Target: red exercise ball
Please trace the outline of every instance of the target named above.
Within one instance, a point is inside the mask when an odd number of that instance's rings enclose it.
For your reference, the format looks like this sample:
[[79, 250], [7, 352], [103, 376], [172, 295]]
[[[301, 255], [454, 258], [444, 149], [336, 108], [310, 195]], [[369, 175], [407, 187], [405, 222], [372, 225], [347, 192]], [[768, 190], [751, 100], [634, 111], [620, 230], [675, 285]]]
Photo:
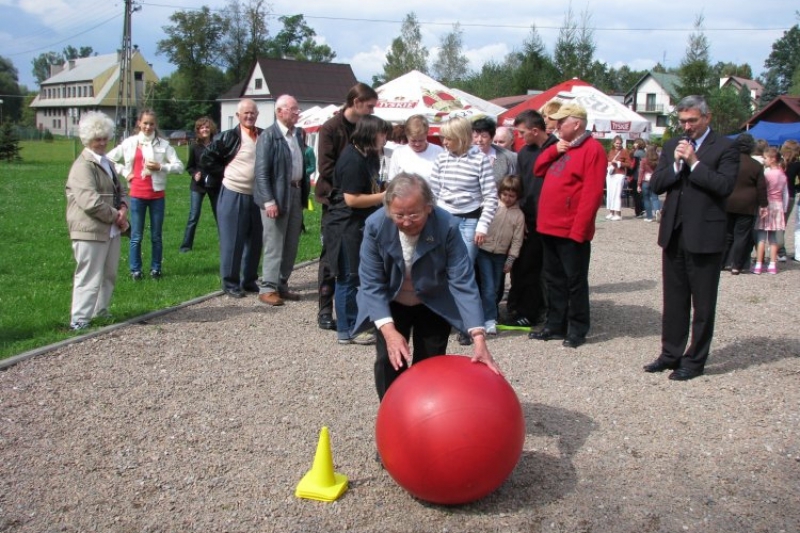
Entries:
[[472, 362], [469, 357], [444, 355], [430, 358], [414, 364], [390, 386], [379, 407], [376, 424], [376, 442], [384, 467], [396, 482], [415, 497], [432, 503], [450, 505], [472, 502], [489, 494], [499, 487], [512, 472], [521, 455], [525, 436], [525, 423], [521, 407], [515, 392], [504, 378], [494, 373], [484, 364]]

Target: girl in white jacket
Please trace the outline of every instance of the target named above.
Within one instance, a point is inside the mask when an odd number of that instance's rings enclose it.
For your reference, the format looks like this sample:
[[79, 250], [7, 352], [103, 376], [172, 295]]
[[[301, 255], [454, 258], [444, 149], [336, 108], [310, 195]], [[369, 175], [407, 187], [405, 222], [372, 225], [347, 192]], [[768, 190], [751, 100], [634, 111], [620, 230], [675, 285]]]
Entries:
[[129, 263], [131, 275], [134, 280], [142, 279], [142, 267], [141, 244], [146, 213], [149, 208], [151, 242], [152, 246], [150, 276], [155, 280], [161, 277], [162, 258], [163, 254], [162, 232], [165, 210], [165, 197], [166, 177], [168, 173], [179, 174], [184, 172], [184, 166], [167, 140], [158, 136], [156, 115], [151, 109], [145, 109], [139, 115], [137, 123], [138, 133], [128, 138], [108, 153], [107, 157], [116, 163], [117, 173], [125, 177], [129, 185], [131, 228]]

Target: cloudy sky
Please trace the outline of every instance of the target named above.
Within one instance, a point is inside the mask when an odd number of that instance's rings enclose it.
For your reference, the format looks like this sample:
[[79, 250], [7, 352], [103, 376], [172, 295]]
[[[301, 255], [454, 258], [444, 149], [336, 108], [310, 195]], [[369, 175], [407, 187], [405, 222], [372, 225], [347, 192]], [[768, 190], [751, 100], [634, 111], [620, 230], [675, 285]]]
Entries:
[[[381, 72], [386, 52], [392, 40], [399, 35], [401, 23], [407, 13], [414, 11], [421, 24], [424, 45], [428, 47], [433, 58], [441, 39], [457, 21], [462, 25], [465, 53], [473, 70], [489, 60], [501, 60], [510, 50], [519, 49], [535, 23], [549, 53], [553, 48], [570, 2], [545, 2], [510, 0], [496, 1], [454, 0], [434, 3], [429, 0], [406, 0], [402, 2], [371, 2], [347, 0], [274, 0], [270, 3], [274, 17], [271, 32], [279, 29], [278, 16], [297, 14], [300, 5], [307, 22], [337, 54], [336, 62], [350, 63], [358, 79], [370, 83], [373, 74]], [[584, 12], [589, 14], [597, 46], [595, 58], [615, 67], [627, 64], [633, 69], [647, 69], [659, 62], [669, 67], [680, 65], [696, 17], [702, 13], [712, 60], [750, 64], [756, 76], [761, 73], [772, 44], [798, 21], [796, 2], [784, 0], [761, 0], [757, 2], [733, 2], [729, 0], [682, 0], [660, 1], [587, 0], [570, 4], [577, 18]], [[59, 52], [66, 46], [90, 46], [99, 54], [114, 53], [121, 45], [124, 5], [120, 0], [0, 0], [0, 55], [12, 61], [18, 70], [20, 82], [31, 88], [36, 88], [31, 71], [31, 60], [47, 50]], [[164, 37], [162, 27], [170, 24], [169, 17], [176, 10], [196, 9], [198, 5], [208, 5], [212, 10], [224, 8], [225, 0], [140, 0], [141, 10], [133, 14], [133, 40], [160, 77], [171, 73], [175, 68], [155, 52], [156, 42]]]

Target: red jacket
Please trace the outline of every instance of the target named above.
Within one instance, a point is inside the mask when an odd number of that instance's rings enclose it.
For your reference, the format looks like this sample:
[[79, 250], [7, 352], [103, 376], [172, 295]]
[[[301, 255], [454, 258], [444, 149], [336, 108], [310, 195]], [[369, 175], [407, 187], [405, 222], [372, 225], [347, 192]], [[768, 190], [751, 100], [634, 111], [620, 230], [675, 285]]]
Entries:
[[549, 147], [539, 155], [534, 167], [534, 176], [544, 176], [544, 183], [541, 192], [537, 222], [537, 231], [542, 234], [571, 239], [577, 242], [590, 241], [594, 236], [596, 214], [602, 202], [607, 168], [607, 156], [601, 144], [595, 138], [589, 137], [577, 146], [571, 147], [563, 154], [558, 153], [556, 144]]

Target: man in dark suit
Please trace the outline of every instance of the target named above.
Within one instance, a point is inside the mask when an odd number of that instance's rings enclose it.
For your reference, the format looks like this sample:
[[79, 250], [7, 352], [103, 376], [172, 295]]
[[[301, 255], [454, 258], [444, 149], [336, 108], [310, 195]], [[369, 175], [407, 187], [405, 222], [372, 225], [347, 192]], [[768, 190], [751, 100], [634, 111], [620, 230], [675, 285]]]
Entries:
[[[662, 248], [663, 305], [661, 354], [656, 360], [644, 367], [645, 372], [652, 373], [672, 369], [669, 379], [679, 381], [689, 380], [703, 374], [713, 335], [721, 259], [725, 244], [726, 220], [725, 199], [732, 192], [739, 167], [738, 150], [732, 141], [710, 130], [711, 113], [704, 98], [700, 96], [687, 96], [675, 107], [684, 136], [669, 140], [665, 145], [651, 181], [651, 188], [658, 194], [667, 193], [663, 208], [658, 243]], [[688, 345], [691, 322], [691, 341]]]

